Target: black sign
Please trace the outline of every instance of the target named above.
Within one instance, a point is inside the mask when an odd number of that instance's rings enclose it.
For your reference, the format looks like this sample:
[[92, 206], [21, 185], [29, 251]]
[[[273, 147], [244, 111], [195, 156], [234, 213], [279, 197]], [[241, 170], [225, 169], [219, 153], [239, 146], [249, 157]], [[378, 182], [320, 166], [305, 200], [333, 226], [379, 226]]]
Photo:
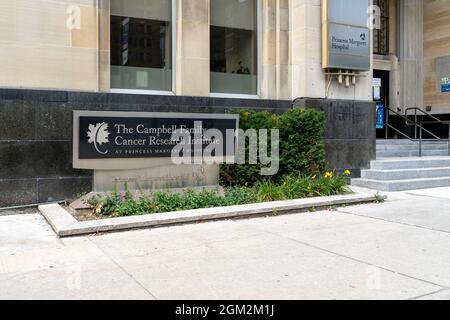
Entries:
[[[199, 116], [195, 114], [179, 114], [175, 117], [168, 115], [143, 113], [141, 117], [134, 117], [124, 116], [126, 113], [117, 113], [117, 116], [111, 116], [112, 112], [105, 112], [105, 116], [98, 116], [98, 112], [91, 116], [85, 115], [90, 112], [79, 112], [79, 116], [74, 118], [78, 123], [78, 159], [108, 159], [131, 158], [160, 158], [171, 157], [173, 148], [183, 146], [184, 150], [188, 150], [191, 156], [202, 156], [206, 148], [214, 149], [212, 156], [234, 156], [235, 134], [239, 120], [236, 116], [218, 115]], [[180, 156], [186, 156], [181, 151]], [[227, 146], [234, 146], [228, 149]]]

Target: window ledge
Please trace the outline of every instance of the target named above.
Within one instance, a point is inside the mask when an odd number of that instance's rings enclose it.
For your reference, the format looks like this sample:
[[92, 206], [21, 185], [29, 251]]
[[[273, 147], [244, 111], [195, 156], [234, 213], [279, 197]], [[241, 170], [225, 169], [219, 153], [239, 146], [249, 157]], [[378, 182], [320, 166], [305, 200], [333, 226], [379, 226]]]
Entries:
[[261, 98], [257, 95], [243, 94], [222, 93], [210, 93], [210, 97], [215, 98], [225, 98], [244, 99], [259, 99]]
[[158, 95], [173, 96], [175, 95], [174, 92], [170, 91], [147, 90], [130, 89], [110, 89], [110, 93], [125, 94], [145, 95]]

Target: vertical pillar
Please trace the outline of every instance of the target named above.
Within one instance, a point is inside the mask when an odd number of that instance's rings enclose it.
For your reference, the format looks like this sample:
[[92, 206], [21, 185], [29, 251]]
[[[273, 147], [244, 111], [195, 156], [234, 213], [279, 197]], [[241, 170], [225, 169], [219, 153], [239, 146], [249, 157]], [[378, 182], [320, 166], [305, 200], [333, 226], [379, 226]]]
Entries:
[[399, 103], [402, 108], [409, 107], [423, 107], [423, 87], [424, 83], [423, 66], [423, 0], [399, 0], [398, 4], [399, 20], [399, 51], [400, 73], [401, 82]]
[[291, 80], [290, 57], [290, 29], [289, 0], [261, 0], [261, 43], [260, 47], [261, 53], [261, 74], [260, 78], [261, 84], [261, 97], [265, 99], [280, 99], [291, 100]]
[[110, 0], [99, 0], [98, 5], [98, 26], [97, 31], [99, 34], [99, 41], [98, 48], [99, 46], [98, 59], [99, 74], [98, 85], [99, 91], [106, 92], [110, 91], [110, 23]]
[[291, 0], [291, 16], [292, 44], [291, 48], [292, 56], [292, 96], [294, 99], [298, 97], [305, 97], [324, 98], [325, 86], [325, 78], [322, 71], [321, 62], [321, 1]]
[[279, 19], [278, 30], [278, 43], [279, 47], [278, 54], [279, 57], [278, 62], [279, 73], [278, 80], [278, 91], [277, 98], [279, 99], [292, 100], [291, 89], [291, 62], [290, 39], [291, 35], [290, 28], [290, 0], [278, 0], [278, 15]]
[[208, 96], [210, 91], [210, 36], [209, 29], [210, 13], [209, 0], [177, 0], [177, 17], [176, 26], [177, 30], [176, 51], [176, 95]]
[[277, 75], [276, 71], [277, 53], [277, 38], [276, 27], [277, 23], [276, 10], [276, 0], [261, 0], [261, 43], [260, 47], [261, 53], [261, 73], [260, 77], [261, 85], [261, 97], [265, 99], [271, 99], [276, 97], [276, 93]]

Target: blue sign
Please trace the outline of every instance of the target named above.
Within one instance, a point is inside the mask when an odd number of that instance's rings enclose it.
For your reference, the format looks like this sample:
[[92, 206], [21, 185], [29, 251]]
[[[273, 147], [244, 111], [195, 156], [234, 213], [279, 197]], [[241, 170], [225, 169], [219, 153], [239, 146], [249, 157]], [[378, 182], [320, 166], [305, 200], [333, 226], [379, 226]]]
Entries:
[[384, 104], [380, 102], [379, 101], [376, 105], [376, 111], [377, 117], [376, 128], [379, 129], [383, 129], [384, 125]]
[[446, 84], [441, 84], [441, 92], [450, 92], [450, 83]]

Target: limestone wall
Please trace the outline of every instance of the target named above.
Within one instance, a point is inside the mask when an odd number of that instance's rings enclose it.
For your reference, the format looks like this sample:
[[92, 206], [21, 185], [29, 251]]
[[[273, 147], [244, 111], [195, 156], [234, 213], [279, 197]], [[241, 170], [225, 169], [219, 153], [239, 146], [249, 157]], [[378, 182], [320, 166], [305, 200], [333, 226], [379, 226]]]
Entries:
[[[2, 62], [0, 76], [0, 87], [73, 90], [98, 92], [110, 90], [110, 73], [109, 28], [110, 0], [0, 0], [0, 58]], [[259, 65], [258, 69], [259, 97], [263, 99], [291, 100], [300, 97], [371, 100], [371, 72], [360, 78], [356, 87], [345, 88], [332, 82], [330, 87], [321, 67], [321, 0], [259, 0]], [[197, 96], [210, 96], [209, 40], [210, 0], [176, 0], [176, 41], [174, 47], [176, 60], [174, 93], [178, 95]], [[67, 28], [68, 20], [76, 24], [71, 28]]]
[[[425, 76], [424, 81], [424, 105], [432, 106], [432, 112], [437, 113], [450, 113], [450, 93], [440, 93], [440, 80], [441, 76], [448, 72], [447, 77], [450, 77], [450, 0], [425, 0], [424, 7], [424, 72]], [[441, 70], [437, 70], [438, 59], [442, 57], [449, 57], [448, 60], [447, 71]], [[439, 71], [443, 71], [442, 75]]]
[[[100, 86], [99, 32], [100, 22], [95, 0], [0, 0], [0, 61], [2, 61], [0, 76], [0, 87], [48, 88], [52, 89], [59, 88], [74, 90], [98, 91]], [[109, 45], [104, 43], [105, 48]], [[78, 22], [77, 17], [81, 18]]]

